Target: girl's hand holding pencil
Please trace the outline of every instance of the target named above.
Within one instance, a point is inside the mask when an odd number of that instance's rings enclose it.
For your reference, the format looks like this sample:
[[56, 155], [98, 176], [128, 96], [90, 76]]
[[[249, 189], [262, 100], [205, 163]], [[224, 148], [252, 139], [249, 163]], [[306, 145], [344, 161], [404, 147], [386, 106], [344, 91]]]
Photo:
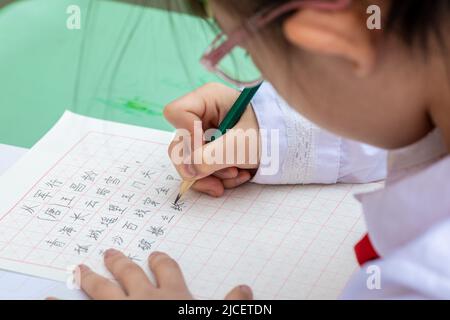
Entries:
[[[177, 129], [183, 129], [185, 133], [190, 135], [190, 139], [181, 139], [179, 134], [169, 147], [169, 154], [180, 176], [186, 181], [195, 181], [192, 189], [217, 197], [223, 195], [225, 189], [235, 188], [251, 180], [252, 172], [259, 167], [259, 142], [258, 123], [253, 109], [249, 106], [235, 127], [219, 138], [209, 143], [206, 139], [201, 139], [199, 144], [195, 145], [195, 140], [201, 136], [210, 129], [217, 129], [239, 96], [240, 92], [221, 84], [208, 84], [167, 105], [164, 113], [167, 120]], [[186, 141], [191, 143], [186, 147]], [[186, 148], [180, 153], [183, 146]]]

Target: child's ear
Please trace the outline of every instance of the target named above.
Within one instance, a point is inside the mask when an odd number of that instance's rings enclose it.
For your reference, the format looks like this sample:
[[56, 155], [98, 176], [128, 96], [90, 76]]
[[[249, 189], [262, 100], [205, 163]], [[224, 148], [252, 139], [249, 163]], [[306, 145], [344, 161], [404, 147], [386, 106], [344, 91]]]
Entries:
[[353, 7], [345, 10], [333, 12], [317, 10], [318, 9], [302, 9], [286, 20], [283, 26], [283, 31], [287, 40], [294, 45], [306, 50], [319, 54], [330, 55], [340, 57], [346, 59], [355, 66], [355, 71], [358, 76], [363, 76], [368, 74], [372, 71], [375, 64], [376, 56], [376, 48], [373, 39], [374, 30], [368, 30], [366, 21], [367, 17], [358, 5], [358, 8]]

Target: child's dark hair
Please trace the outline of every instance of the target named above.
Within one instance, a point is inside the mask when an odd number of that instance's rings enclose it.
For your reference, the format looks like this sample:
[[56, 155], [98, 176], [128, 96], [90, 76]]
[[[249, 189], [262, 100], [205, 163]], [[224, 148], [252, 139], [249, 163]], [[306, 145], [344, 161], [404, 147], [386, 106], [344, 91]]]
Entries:
[[[450, 16], [450, 0], [392, 0], [388, 16], [386, 17], [384, 27], [387, 32], [393, 32], [397, 34], [409, 45], [420, 44], [424, 50], [427, 48], [431, 36], [433, 36], [445, 47], [442, 31], [442, 25]], [[256, 12], [270, 6], [274, 6], [282, 4], [293, 0], [222, 0], [221, 5], [231, 12], [242, 17], [247, 17]], [[199, 0], [191, 0], [192, 5], [198, 5]], [[354, 0], [355, 1], [361, 1], [369, 6], [371, 1]]]

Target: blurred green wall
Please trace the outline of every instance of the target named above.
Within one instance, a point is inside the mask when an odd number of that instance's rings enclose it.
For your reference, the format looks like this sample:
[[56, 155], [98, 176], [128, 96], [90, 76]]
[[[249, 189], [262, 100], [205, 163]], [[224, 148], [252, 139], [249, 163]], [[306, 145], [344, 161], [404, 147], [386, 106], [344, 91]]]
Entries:
[[[104, 0], [27, 0], [19, 1], [0, 10], [0, 142], [29, 148], [47, 132], [66, 109], [82, 114], [104, 119], [167, 130], [172, 130], [161, 114], [163, 106], [172, 100], [209, 81], [218, 81], [215, 77], [203, 70], [198, 61], [203, 51], [212, 39], [212, 33], [203, 21], [186, 16]], [[74, 4], [82, 8], [81, 21], [81, 30], [70, 30], [66, 28], [67, 7]]]

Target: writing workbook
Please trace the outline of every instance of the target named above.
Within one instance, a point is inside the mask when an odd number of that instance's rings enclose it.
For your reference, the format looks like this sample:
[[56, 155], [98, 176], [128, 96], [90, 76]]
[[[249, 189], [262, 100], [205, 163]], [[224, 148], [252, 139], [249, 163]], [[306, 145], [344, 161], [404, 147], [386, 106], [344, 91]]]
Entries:
[[71, 277], [74, 266], [83, 263], [105, 276], [111, 277], [103, 265], [103, 252], [109, 248], [121, 250], [144, 269], [151, 278], [146, 259], [153, 250], [166, 252], [179, 262], [192, 293], [199, 298], [222, 298], [234, 285], [249, 284], [254, 290], [256, 299], [267, 299], [337, 298], [351, 274], [357, 267], [352, 247], [365, 231], [359, 205], [353, 197], [353, 193], [371, 190], [379, 185], [291, 186], [264, 186], [250, 183], [234, 190], [228, 190], [222, 198], [217, 199], [191, 191], [178, 204], [174, 203], [181, 181], [167, 156], [167, 148], [173, 134], [155, 130], [93, 119], [66, 112], [54, 128], [13, 167], [0, 178], [0, 268], [64, 282]]

